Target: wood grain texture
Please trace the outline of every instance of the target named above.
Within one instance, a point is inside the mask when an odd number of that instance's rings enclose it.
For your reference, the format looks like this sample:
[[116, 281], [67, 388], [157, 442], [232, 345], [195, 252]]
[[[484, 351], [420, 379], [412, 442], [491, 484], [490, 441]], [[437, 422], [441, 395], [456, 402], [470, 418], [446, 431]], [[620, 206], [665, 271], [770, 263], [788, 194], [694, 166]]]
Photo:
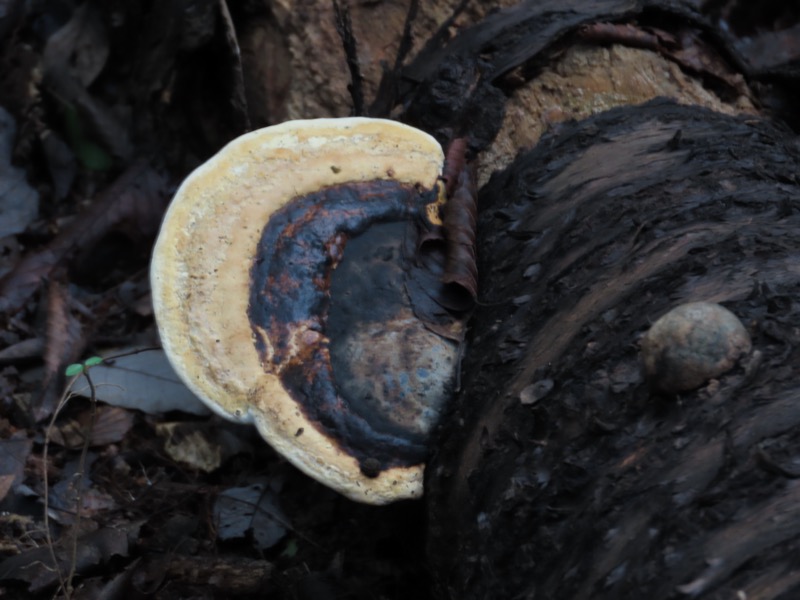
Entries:
[[[478, 239], [481, 295], [462, 372], [464, 391], [445, 427], [437, 455], [428, 465], [430, 552], [442, 591], [455, 598], [620, 599], [624, 598], [735, 597], [736, 590], [761, 589], [759, 598], [788, 598], [799, 593], [790, 558], [800, 548], [800, 516], [795, 464], [800, 451], [797, 357], [800, 265], [800, 149], [793, 134], [769, 123], [659, 101], [642, 106], [619, 109], [567, 126], [515, 160], [506, 171], [496, 174], [481, 191]], [[696, 299], [722, 303], [745, 323], [753, 339], [753, 353], [735, 369], [697, 391], [669, 397], [651, 395], [641, 372], [638, 342], [651, 323], [673, 306]], [[777, 584], [766, 591], [763, 580], [769, 572]]]

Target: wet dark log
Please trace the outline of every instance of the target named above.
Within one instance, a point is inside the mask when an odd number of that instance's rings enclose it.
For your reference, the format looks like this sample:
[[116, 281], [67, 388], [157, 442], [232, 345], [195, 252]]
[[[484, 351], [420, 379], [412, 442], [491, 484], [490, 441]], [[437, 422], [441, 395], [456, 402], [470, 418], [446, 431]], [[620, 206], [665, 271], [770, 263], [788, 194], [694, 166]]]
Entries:
[[[766, 121], [725, 116], [703, 109], [657, 101], [644, 106], [619, 109], [562, 128], [491, 179], [479, 197], [480, 298], [463, 367], [463, 392], [444, 428], [438, 454], [429, 465], [427, 486], [430, 520], [429, 554], [443, 595], [454, 598], [620, 599], [624, 598], [800, 598], [797, 558], [800, 547], [800, 353], [800, 182], [800, 146], [794, 134]], [[652, 394], [641, 373], [638, 341], [651, 323], [674, 305], [697, 300], [718, 301], [735, 313], [750, 330], [754, 350], [735, 369], [699, 389], [670, 397]]]

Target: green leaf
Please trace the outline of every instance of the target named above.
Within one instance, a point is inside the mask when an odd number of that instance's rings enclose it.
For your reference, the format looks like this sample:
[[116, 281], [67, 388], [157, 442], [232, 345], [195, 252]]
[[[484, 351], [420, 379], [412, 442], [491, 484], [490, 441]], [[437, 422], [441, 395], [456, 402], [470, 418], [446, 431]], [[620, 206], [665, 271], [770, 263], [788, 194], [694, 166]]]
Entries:
[[88, 367], [92, 367], [100, 364], [103, 362], [103, 358], [102, 358], [98, 356], [94, 356], [89, 358], [83, 363], [88, 369]]
[[82, 373], [89, 368], [99, 365], [103, 362], [103, 358], [98, 356], [94, 356], [89, 358], [82, 363], [76, 363], [68, 365], [65, 371], [66, 376], [71, 377], [78, 375]]
[[84, 371], [84, 365], [79, 363], [75, 363], [67, 366], [65, 373], [67, 377], [72, 377], [76, 376], [80, 374]]

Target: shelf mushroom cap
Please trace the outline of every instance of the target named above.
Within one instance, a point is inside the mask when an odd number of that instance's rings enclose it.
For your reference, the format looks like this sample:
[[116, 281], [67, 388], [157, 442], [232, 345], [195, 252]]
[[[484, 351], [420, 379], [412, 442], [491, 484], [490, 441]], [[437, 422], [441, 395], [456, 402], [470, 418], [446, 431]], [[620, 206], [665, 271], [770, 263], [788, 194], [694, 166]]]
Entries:
[[[258, 130], [234, 140], [184, 180], [166, 213], [155, 247], [150, 271], [155, 316], [166, 355], [187, 386], [219, 415], [238, 422], [253, 423], [272, 447], [305, 473], [354, 500], [376, 504], [421, 496], [424, 463], [418, 443], [434, 423], [438, 398], [447, 392], [445, 384], [431, 385], [428, 377], [449, 376], [457, 363], [457, 344], [414, 322], [412, 310], [401, 306], [393, 320], [374, 315], [368, 326], [332, 349], [326, 319], [332, 303], [330, 287], [350, 240], [358, 239], [370, 222], [385, 223], [413, 219], [430, 212], [431, 200], [442, 201], [437, 186], [444, 159], [440, 145], [430, 135], [400, 123], [381, 119], [349, 118], [293, 121]], [[390, 413], [372, 421], [365, 408], [349, 409], [340, 386], [367, 403], [381, 386], [399, 388], [399, 405], [413, 420], [409, 443], [399, 417]], [[338, 385], [330, 363], [333, 350], [358, 363], [348, 373], [347, 385]], [[354, 385], [349, 378], [378, 376], [399, 361], [406, 370], [389, 382]], [[371, 339], [382, 336], [391, 354], [384, 365], [369, 355]], [[418, 336], [406, 359], [390, 351], [405, 336]], [[378, 403], [379, 410], [392, 410], [393, 397]], [[432, 404], [418, 408], [409, 402], [412, 397]], [[400, 459], [393, 458], [394, 443], [399, 445]], [[373, 457], [371, 435], [378, 441]]]

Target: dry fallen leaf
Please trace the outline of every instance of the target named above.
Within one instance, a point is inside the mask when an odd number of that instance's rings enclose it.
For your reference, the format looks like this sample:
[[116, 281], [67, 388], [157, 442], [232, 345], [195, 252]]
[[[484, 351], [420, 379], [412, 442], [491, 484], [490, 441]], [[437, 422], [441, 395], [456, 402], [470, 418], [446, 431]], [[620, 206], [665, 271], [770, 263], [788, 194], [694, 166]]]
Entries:
[[4, 109], [0, 107], [0, 238], [20, 233], [38, 216], [39, 206], [39, 193], [28, 184], [25, 171], [11, 165], [12, 147], [16, 131], [16, 125], [12, 116]]
[[[172, 368], [162, 350], [152, 350], [129, 355], [134, 349], [121, 349], [114, 352], [125, 355], [92, 368], [91, 373], [97, 399], [114, 406], [140, 410], [149, 414], [154, 414], [177, 411], [199, 415], [207, 415], [211, 412], [182, 382]], [[89, 396], [88, 387], [78, 386], [74, 392]]]
[[[111, 406], [98, 406], [96, 411], [94, 424], [89, 434], [89, 446], [102, 446], [112, 443], [120, 442], [133, 425], [133, 414], [126, 410]], [[84, 445], [87, 428], [91, 420], [90, 409], [85, 411], [76, 418], [69, 419], [64, 423], [58, 423], [50, 432], [50, 441], [70, 449], [79, 449]]]
[[[29, 583], [29, 592], [36, 592], [56, 584], [59, 579], [59, 573], [66, 574], [70, 569], [72, 540], [71, 536], [65, 536], [55, 544], [54, 550], [58, 565], [54, 568], [51, 549], [46, 546], [41, 546], [3, 560], [0, 564], [0, 580], [19, 580]], [[78, 538], [75, 562], [76, 573], [80, 574], [107, 562], [114, 556], [128, 556], [129, 539], [137, 537], [140, 523], [131, 522], [122, 527], [108, 527], [82, 535]]]
[[228, 424], [208, 423], [178, 422], [180, 423], [161, 423], [156, 425], [156, 432], [164, 441], [164, 451], [174, 460], [191, 468], [209, 473], [215, 471], [230, 457], [241, 452], [248, 450], [248, 443], [225, 427], [245, 427]]
[[244, 538], [248, 531], [252, 532], [254, 542], [257, 548], [262, 551], [270, 548], [279, 542], [287, 532], [288, 519], [280, 507], [278, 493], [282, 484], [277, 480], [258, 482], [246, 487], [229, 488], [218, 495], [214, 508], [214, 517], [217, 528], [217, 534], [220, 539], [225, 540]]
[[21, 483], [24, 477], [24, 469], [27, 458], [31, 451], [33, 442], [27, 438], [25, 431], [18, 431], [11, 435], [11, 439], [6, 439], [0, 442], [0, 501], [2, 501], [13, 488], [14, 485]]
[[[102, 491], [94, 486], [89, 476], [92, 465], [98, 456], [93, 453], [89, 453], [84, 461], [78, 458], [70, 461], [63, 467], [60, 481], [50, 487], [48, 498], [48, 512], [53, 519], [63, 524], [75, 524], [79, 521], [76, 515], [80, 514], [81, 518], [91, 519], [98, 513], [113, 509], [116, 505], [111, 495]], [[78, 500], [80, 500], [80, 510], [78, 510]]]

